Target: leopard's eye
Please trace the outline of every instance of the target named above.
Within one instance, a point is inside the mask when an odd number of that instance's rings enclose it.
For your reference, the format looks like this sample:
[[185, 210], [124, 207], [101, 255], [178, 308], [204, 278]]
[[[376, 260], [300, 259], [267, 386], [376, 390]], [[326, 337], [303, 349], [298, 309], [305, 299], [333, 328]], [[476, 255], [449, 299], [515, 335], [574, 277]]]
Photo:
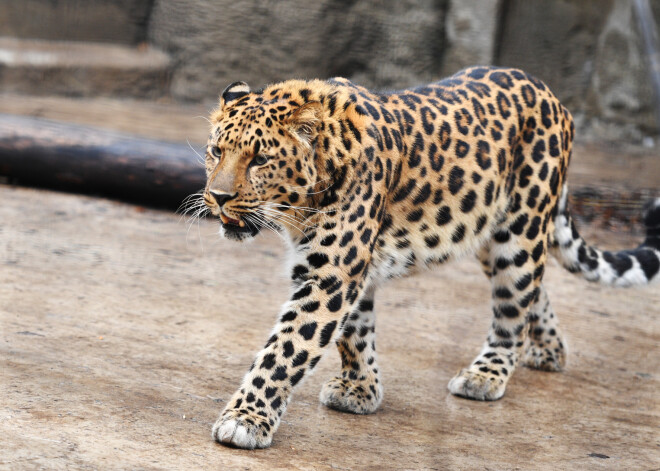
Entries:
[[254, 163], [257, 165], [265, 165], [268, 161], [268, 157], [264, 155], [260, 154], [254, 158]]
[[219, 159], [221, 158], [222, 154], [222, 153], [219, 147], [215, 146], [211, 148], [211, 153], [214, 158]]

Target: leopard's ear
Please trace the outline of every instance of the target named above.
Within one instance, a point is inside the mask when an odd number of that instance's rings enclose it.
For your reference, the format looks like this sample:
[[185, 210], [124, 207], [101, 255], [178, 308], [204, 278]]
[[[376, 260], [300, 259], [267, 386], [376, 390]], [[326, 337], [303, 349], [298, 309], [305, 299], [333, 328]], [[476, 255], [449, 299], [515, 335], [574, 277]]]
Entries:
[[310, 144], [318, 134], [318, 127], [322, 121], [323, 111], [323, 105], [317, 101], [313, 101], [304, 104], [294, 111], [292, 115], [287, 119], [286, 124], [291, 132], [305, 143]]
[[240, 81], [230, 84], [222, 93], [220, 99], [220, 110], [223, 110], [225, 106], [233, 101], [237, 100], [250, 93], [250, 88], [247, 83]]

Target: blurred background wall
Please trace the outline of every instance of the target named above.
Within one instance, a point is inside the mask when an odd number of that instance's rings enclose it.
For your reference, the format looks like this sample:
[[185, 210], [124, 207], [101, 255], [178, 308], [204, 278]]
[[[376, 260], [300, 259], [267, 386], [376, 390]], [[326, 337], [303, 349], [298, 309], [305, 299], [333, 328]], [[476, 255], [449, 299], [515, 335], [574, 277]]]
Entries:
[[256, 87], [281, 79], [344, 76], [374, 89], [404, 88], [440, 79], [468, 65], [485, 64], [520, 67], [546, 81], [577, 117], [581, 133], [597, 139], [624, 140], [652, 145], [660, 130], [658, 100], [651, 85], [649, 58], [642, 39], [640, 23], [660, 24], [660, 0], [649, 0], [653, 12], [644, 19], [634, 10], [635, 0], [291, 0], [113, 0], [0, 0], [0, 90], [34, 95], [101, 96], [211, 103], [228, 83], [241, 79]]

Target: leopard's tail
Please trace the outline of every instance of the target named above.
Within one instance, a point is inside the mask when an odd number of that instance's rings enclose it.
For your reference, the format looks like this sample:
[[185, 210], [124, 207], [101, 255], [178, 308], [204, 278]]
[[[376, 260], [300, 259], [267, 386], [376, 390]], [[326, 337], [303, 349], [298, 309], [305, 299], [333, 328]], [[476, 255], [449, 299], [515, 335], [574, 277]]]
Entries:
[[567, 208], [567, 188], [564, 184], [555, 221], [554, 240], [551, 240], [551, 250], [553, 254], [568, 271], [582, 274], [587, 280], [604, 284], [624, 287], [647, 284], [656, 281], [660, 278], [660, 197], [650, 201], [645, 205], [643, 220], [646, 232], [646, 237], [643, 243], [635, 249], [614, 252], [604, 251], [588, 245], [578, 232]]

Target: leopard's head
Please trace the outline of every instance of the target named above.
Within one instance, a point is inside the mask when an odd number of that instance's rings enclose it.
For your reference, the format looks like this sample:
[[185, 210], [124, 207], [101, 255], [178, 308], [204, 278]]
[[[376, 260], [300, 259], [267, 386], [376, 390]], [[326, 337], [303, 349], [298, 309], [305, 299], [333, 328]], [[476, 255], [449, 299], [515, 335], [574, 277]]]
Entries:
[[222, 92], [218, 109], [211, 115], [211, 130], [205, 157], [207, 181], [203, 196], [204, 202], [212, 214], [219, 217], [221, 225], [220, 235], [233, 240], [244, 240], [255, 236], [264, 228], [302, 232], [313, 205], [314, 195], [320, 191], [324, 172], [319, 172], [316, 162], [316, 144], [323, 117], [323, 105], [316, 101], [298, 103], [275, 93], [252, 92], [244, 82], [235, 82]]

